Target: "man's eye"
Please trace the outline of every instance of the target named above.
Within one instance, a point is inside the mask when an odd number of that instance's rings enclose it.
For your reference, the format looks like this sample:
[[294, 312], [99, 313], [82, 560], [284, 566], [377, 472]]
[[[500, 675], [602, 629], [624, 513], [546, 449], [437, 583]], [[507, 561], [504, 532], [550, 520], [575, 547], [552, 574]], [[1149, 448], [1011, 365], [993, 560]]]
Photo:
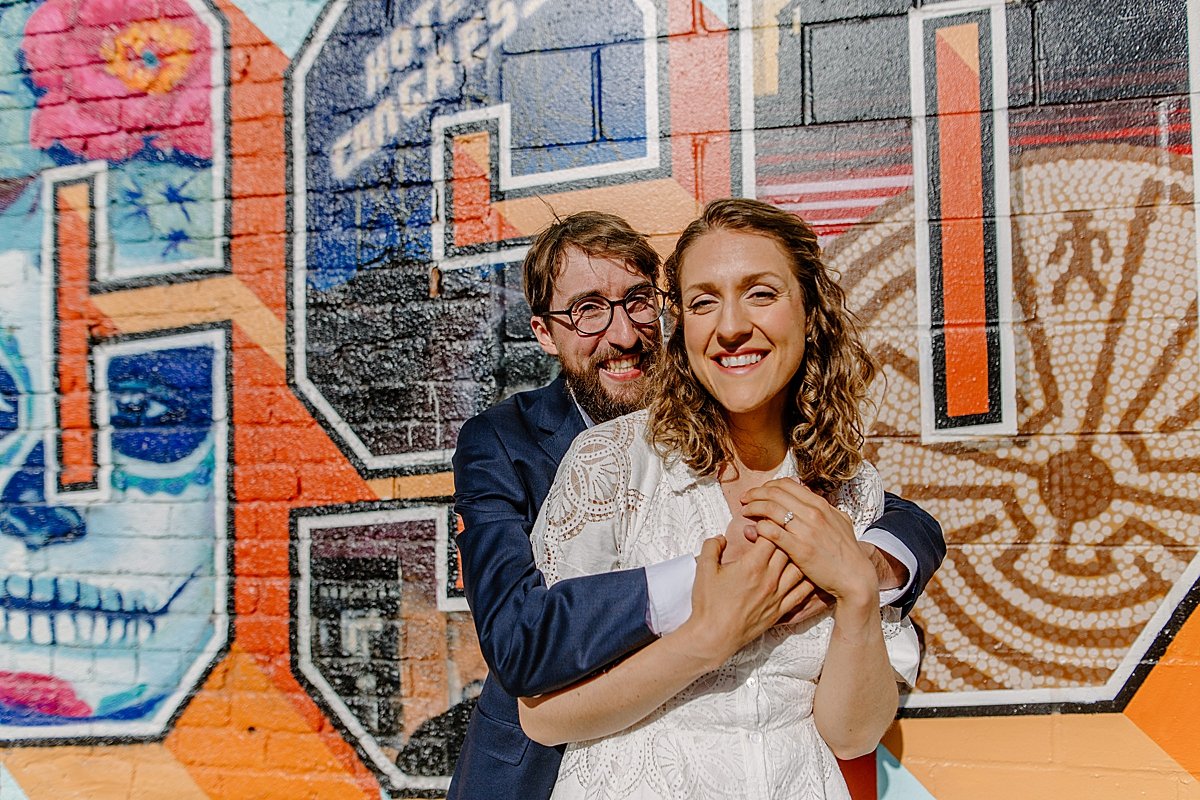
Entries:
[[626, 297], [625, 303], [626, 309], [632, 312], [647, 309], [653, 304], [653, 297], [647, 293], [635, 293]]
[[572, 312], [574, 316], [584, 318], [591, 318], [607, 314], [608, 304], [597, 300], [585, 300], [577, 303], [573, 306]]

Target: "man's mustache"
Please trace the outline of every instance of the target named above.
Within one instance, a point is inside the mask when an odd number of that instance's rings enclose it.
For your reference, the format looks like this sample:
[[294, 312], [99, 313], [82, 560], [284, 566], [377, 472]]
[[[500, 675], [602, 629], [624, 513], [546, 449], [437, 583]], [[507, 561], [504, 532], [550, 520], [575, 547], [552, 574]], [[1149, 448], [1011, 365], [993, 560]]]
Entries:
[[612, 345], [608, 345], [605, 350], [594, 353], [591, 358], [592, 365], [595, 366], [607, 360], [624, 356], [648, 354], [653, 354], [643, 342], [639, 341], [636, 345], [626, 348], [622, 348]]

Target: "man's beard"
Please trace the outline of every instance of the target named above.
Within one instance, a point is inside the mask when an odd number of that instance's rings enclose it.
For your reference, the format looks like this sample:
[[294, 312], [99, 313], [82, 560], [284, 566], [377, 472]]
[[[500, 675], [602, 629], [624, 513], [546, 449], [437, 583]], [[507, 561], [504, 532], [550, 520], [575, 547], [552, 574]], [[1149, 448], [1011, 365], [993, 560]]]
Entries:
[[[644, 408], [647, 399], [648, 381], [646, 375], [656, 358], [655, 348], [644, 345], [636, 349], [624, 352], [609, 348], [606, 352], [594, 354], [582, 370], [577, 370], [564, 362], [562, 368], [569, 390], [577, 403], [594, 423], [601, 423]], [[608, 359], [635, 353], [640, 356], [639, 368], [644, 374], [635, 384], [630, 384], [627, 392], [615, 397], [605, 385], [600, 375], [600, 364]]]

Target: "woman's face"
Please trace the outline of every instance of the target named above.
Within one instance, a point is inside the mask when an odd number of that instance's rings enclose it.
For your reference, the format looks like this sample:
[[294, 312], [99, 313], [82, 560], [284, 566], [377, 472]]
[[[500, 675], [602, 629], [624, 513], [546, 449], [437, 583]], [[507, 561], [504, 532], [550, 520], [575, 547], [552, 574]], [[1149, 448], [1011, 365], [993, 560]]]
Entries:
[[701, 383], [731, 416], [769, 412], [782, 418], [787, 387], [804, 359], [806, 318], [801, 285], [792, 270], [790, 259], [775, 239], [757, 233], [715, 230], [700, 236], [684, 254], [680, 267], [680, 279], [684, 341], [691, 369]]

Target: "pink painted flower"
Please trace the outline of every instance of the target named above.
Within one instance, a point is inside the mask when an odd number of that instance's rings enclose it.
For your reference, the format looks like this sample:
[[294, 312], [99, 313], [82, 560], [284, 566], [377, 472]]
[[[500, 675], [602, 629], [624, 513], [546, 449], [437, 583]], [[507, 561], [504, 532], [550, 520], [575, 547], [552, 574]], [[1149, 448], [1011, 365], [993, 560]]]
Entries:
[[124, 160], [137, 153], [145, 143], [165, 152], [175, 151], [204, 158], [212, 158], [212, 84], [210, 31], [184, 0], [47, 0], [28, 20], [22, 45], [34, 85], [45, 91], [33, 113], [30, 128], [30, 143], [45, 150], [56, 143], [88, 159]]

